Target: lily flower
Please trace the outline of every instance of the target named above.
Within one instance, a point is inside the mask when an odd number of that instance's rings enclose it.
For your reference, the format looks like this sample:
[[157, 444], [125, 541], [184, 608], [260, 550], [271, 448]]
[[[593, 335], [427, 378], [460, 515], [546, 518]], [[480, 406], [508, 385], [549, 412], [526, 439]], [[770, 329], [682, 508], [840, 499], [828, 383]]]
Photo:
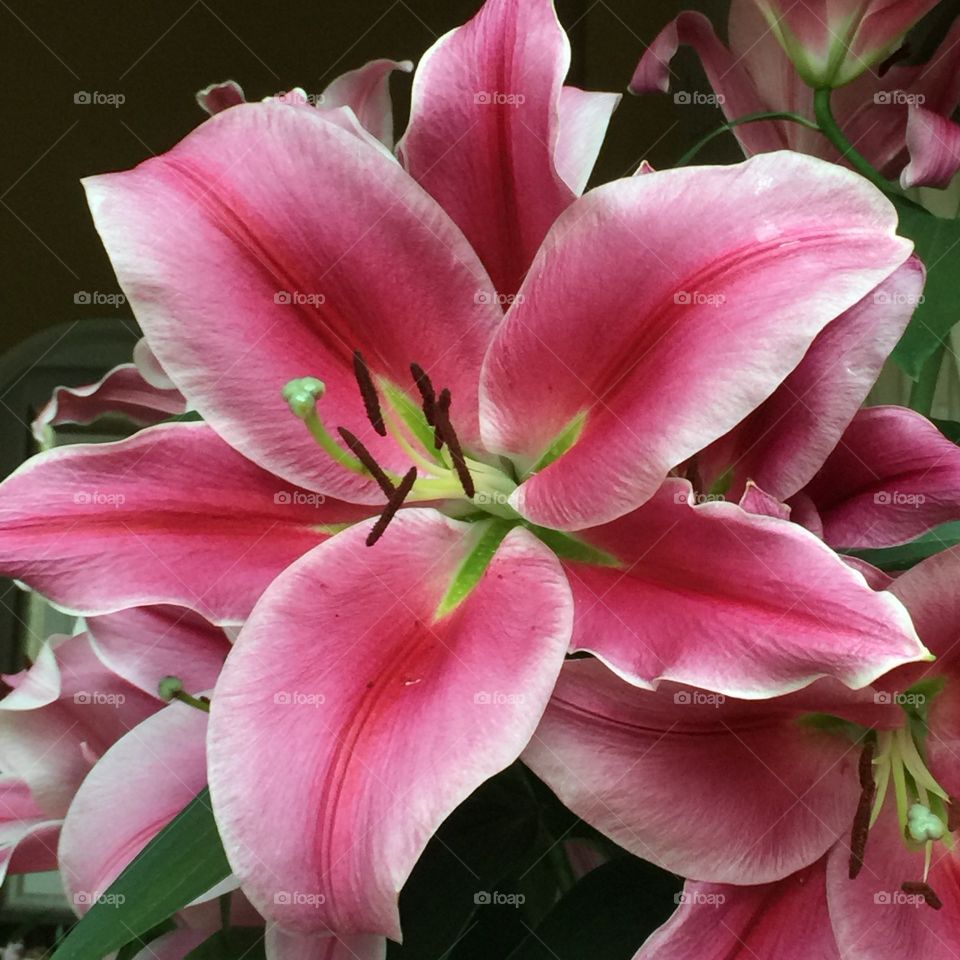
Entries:
[[[903, 186], [946, 186], [960, 165], [960, 127], [950, 119], [960, 100], [957, 68], [960, 33], [960, 21], [956, 21], [931, 59], [924, 65], [896, 64], [885, 70], [868, 70], [834, 92], [831, 105], [844, 134], [875, 168], [888, 177], [899, 177]], [[760, 112], [791, 112], [814, 120], [813, 90], [790, 62], [755, 0], [731, 0], [728, 29], [729, 49], [718, 39], [709, 20], [701, 13], [685, 11], [663, 29], [642, 55], [629, 87], [634, 94], [669, 90], [670, 64], [680, 44], [690, 45], [699, 56], [726, 118], [731, 121]], [[746, 155], [787, 148], [839, 162], [839, 152], [822, 133], [785, 119], [740, 124], [732, 129]], [[889, 3], [868, 17], [876, 22], [914, 4]], [[808, 17], [811, 10], [801, 2], [790, 7]]]
[[[647, 688], [668, 679], [754, 699], [799, 690], [823, 675], [860, 688], [895, 666], [927, 656], [899, 600], [876, 590], [808, 530], [725, 503], [692, 504], [683, 465], [770, 398], [821, 335], [885, 283], [914, 289], [918, 276], [888, 200], [849, 170], [791, 153], [754, 158], [739, 166], [665, 171], [601, 186], [580, 197], [558, 170], [590, 169], [584, 148], [561, 150], [567, 46], [550, 3], [492, 1], [467, 25], [441, 39], [417, 68], [411, 125], [400, 145], [403, 167], [341, 107], [329, 111], [282, 99], [221, 109], [171, 151], [132, 170], [86, 181], [93, 216], [158, 363], [204, 422], [157, 424], [120, 443], [62, 448], [38, 456], [0, 486], [0, 568], [67, 607], [93, 615], [144, 603], [185, 605], [218, 624], [244, 624], [212, 693], [207, 763], [216, 818], [232, 866], [253, 906], [286, 934], [401, 935], [396, 896], [436, 826], [481, 783], [514, 761], [535, 729], [569, 649], [591, 649], [621, 675]], [[593, 102], [579, 91], [570, 109]]]
[[694, 955], [711, 958], [856, 956], [882, 960], [912, 956], [950, 957], [960, 920], [956, 835], [960, 772], [957, 747], [960, 740], [960, 656], [958, 652], [960, 551], [952, 548], [926, 560], [898, 578], [889, 589], [907, 605], [922, 638], [938, 661], [899, 668], [879, 680], [872, 692], [849, 693], [822, 680], [796, 695], [750, 703], [676, 685], [648, 693], [619, 682], [594, 661], [569, 661], [525, 759], [573, 811], [635, 853], [689, 877], [676, 914], [638, 953], [638, 960], [667, 960]]

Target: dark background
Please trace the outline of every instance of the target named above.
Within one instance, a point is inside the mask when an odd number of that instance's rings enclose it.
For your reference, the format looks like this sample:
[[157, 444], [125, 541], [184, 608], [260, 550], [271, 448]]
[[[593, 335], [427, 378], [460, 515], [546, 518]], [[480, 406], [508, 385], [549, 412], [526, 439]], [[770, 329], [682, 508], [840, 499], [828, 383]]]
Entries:
[[[87, 211], [79, 179], [88, 174], [132, 167], [149, 156], [167, 150], [203, 119], [193, 93], [213, 81], [235, 78], [253, 100], [296, 86], [318, 93], [334, 76], [376, 57], [417, 60], [439, 35], [469, 19], [480, 0], [289, 0], [269, 3], [217, 0], [185, 0], [162, 2], [103, 0], [0, 0], [0, 61], [3, 65], [0, 183], [0, 293], [2, 300], [0, 352], [40, 329], [69, 321], [129, 315], [129, 308], [74, 303], [77, 292], [112, 294], [119, 292]], [[660, 0], [558, 0], [559, 17], [571, 36], [574, 57], [569, 81], [589, 89], [624, 91], [643, 48], [669, 19], [690, 4]], [[595, 176], [604, 180], [630, 172], [647, 156], [655, 166], [672, 164], [695, 138], [723, 121], [715, 106], [676, 106], [670, 96], [626, 97], [617, 110]], [[693, 54], [685, 50], [678, 62], [683, 89], [709, 89]], [[407, 116], [410, 77], [397, 74], [393, 82], [399, 133]], [[123, 94], [122, 106], [74, 103], [75, 93]], [[711, 0], [699, 4], [724, 31], [726, 2]], [[737, 149], [725, 138], [714, 147], [713, 159], [735, 159]]]

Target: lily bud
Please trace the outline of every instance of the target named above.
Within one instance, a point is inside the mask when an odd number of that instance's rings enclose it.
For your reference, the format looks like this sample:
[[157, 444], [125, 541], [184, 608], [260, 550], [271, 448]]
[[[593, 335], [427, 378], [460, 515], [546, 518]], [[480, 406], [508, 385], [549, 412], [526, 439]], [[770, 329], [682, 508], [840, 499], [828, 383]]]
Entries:
[[843, 86], [871, 67], [887, 58], [899, 45], [907, 31], [936, 5], [936, 0], [849, 0], [755, 0], [777, 38], [805, 82], [815, 88]]

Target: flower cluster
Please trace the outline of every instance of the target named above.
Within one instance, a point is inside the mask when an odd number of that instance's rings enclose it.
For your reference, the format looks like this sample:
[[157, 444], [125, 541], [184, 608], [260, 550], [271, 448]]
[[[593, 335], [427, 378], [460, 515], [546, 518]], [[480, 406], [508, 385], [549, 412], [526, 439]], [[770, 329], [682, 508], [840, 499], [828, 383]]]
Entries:
[[[96, 226], [144, 335], [133, 360], [87, 388], [59, 389], [33, 425], [41, 443], [57, 425], [121, 413], [138, 429], [120, 442], [58, 446], [34, 456], [0, 485], [0, 572], [83, 619], [78, 634], [50, 639], [0, 703], [4, 871], [59, 869], [77, 913], [122, 912], [127, 867], [193, 803], [208, 803], [229, 871], [175, 906], [152, 955], [183, 958], [226, 924], [264, 930], [267, 957], [378, 960], [407, 927], [399, 896], [432, 839], [482, 784], [522, 762], [600, 842], [558, 846], [574, 875], [596, 870], [610, 844], [688, 879], [673, 917], [639, 948], [638, 959], [949, 956], [960, 943], [960, 893], [953, 850], [960, 788], [960, 556], [930, 532], [960, 518], [960, 448], [921, 408], [863, 404], [926, 294], [923, 245], [904, 225], [899, 187], [947, 182], [960, 164], [951, 113], [960, 91], [935, 62], [873, 71], [932, 4], [732, 1], [729, 51], [700, 14], [681, 14], [642, 55], [631, 89], [664, 91], [678, 43], [695, 45], [747, 160], [728, 166], [676, 166], [586, 188], [618, 96], [564, 85], [570, 50], [550, 0], [488, 0], [472, 20], [438, 40], [415, 68], [409, 126], [395, 147], [389, 80], [413, 64], [380, 59], [335, 79], [319, 97], [297, 89], [250, 103], [237, 83], [214, 84], [197, 95], [209, 118], [166, 154], [84, 183]], [[534, 898], [493, 878], [472, 894], [471, 909], [534, 909]], [[904, 573], [874, 565], [914, 540], [932, 555]]]

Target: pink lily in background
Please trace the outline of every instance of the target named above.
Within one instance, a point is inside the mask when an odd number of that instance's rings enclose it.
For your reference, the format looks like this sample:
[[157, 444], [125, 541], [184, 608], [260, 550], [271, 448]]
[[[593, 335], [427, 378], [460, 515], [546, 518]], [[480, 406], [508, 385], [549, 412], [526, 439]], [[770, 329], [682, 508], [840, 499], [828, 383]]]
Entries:
[[[950, 119], [960, 100], [960, 21], [956, 22], [928, 63], [921, 65], [897, 65], [879, 73], [870, 69], [834, 93], [832, 103], [840, 127], [859, 152], [886, 177], [899, 177], [903, 186], [946, 186], [960, 165], [960, 127]], [[728, 28], [729, 49], [718, 39], [709, 20], [698, 12], [683, 12], [663, 30], [643, 53], [629, 88], [635, 93], [666, 91], [670, 88], [670, 63], [681, 43], [695, 48], [725, 116], [732, 121], [748, 115], [765, 112], [791, 112], [813, 120], [813, 92], [789, 60], [754, 0], [732, 0]], [[772, 120], [741, 124], [732, 129], [746, 155], [788, 148], [836, 162], [840, 154], [823, 134], [787, 120]], [[890, 13], [916, 4], [890, 3], [884, 7]], [[790, 9], [808, 14], [808, 7], [799, 2]]]
[[[318, 109], [299, 96], [223, 108], [170, 152], [129, 171], [86, 181], [95, 221], [160, 368], [206, 422], [153, 425], [122, 443], [65, 448], [38, 456], [0, 486], [0, 568], [70, 608], [94, 615], [148, 602], [184, 605], [220, 624], [245, 622], [213, 691], [206, 760], [218, 829], [246, 896], [282, 934], [400, 935], [397, 895], [429, 837], [466, 795], [518, 757], [538, 723], [569, 649], [587, 646], [638, 686], [671, 680], [752, 698], [797, 691], [823, 675], [860, 688], [896, 665], [926, 657], [904, 609], [797, 524], [752, 514], [731, 503], [692, 504], [690, 482], [672, 475], [772, 396], [822, 335], [856, 310], [905, 324], [909, 298], [894, 311], [872, 299], [877, 288], [916, 291], [920, 277], [890, 204], [870, 185], [844, 169], [794, 154], [758, 157], [738, 166], [667, 171], [605, 185], [577, 199], [595, 155], [593, 136], [563, 143], [565, 116], [602, 133], [610, 97], [561, 90], [569, 50], [550, 3], [493, 0], [468, 24], [437, 42], [415, 74], [412, 119], [396, 161], [349, 108]], [[608, 592], [598, 629], [591, 589]]]
[[669, 684], [649, 693], [621, 683], [595, 662], [568, 662], [525, 760], [573, 811], [635, 853], [689, 877], [677, 914], [637, 953], [638, 960], [674, 960], [695, 955], [713, 960], [745, 960], [754, 957], [890, 960], [920, 956], [949, 960], [960, 925], [960, 867], [957, 860], [955, 799], [960, 793], [960, 606], [956, 586], [960, 572], [960, 551], [953, 549], [931, 557], [897, 579], [889, 589], [907, 605], [924, 643], [937, 655], [937, 662], [900, 667], [878, 681], [873, 692], [850, 693], [823, 680], [799, 693], [757, 704]]

